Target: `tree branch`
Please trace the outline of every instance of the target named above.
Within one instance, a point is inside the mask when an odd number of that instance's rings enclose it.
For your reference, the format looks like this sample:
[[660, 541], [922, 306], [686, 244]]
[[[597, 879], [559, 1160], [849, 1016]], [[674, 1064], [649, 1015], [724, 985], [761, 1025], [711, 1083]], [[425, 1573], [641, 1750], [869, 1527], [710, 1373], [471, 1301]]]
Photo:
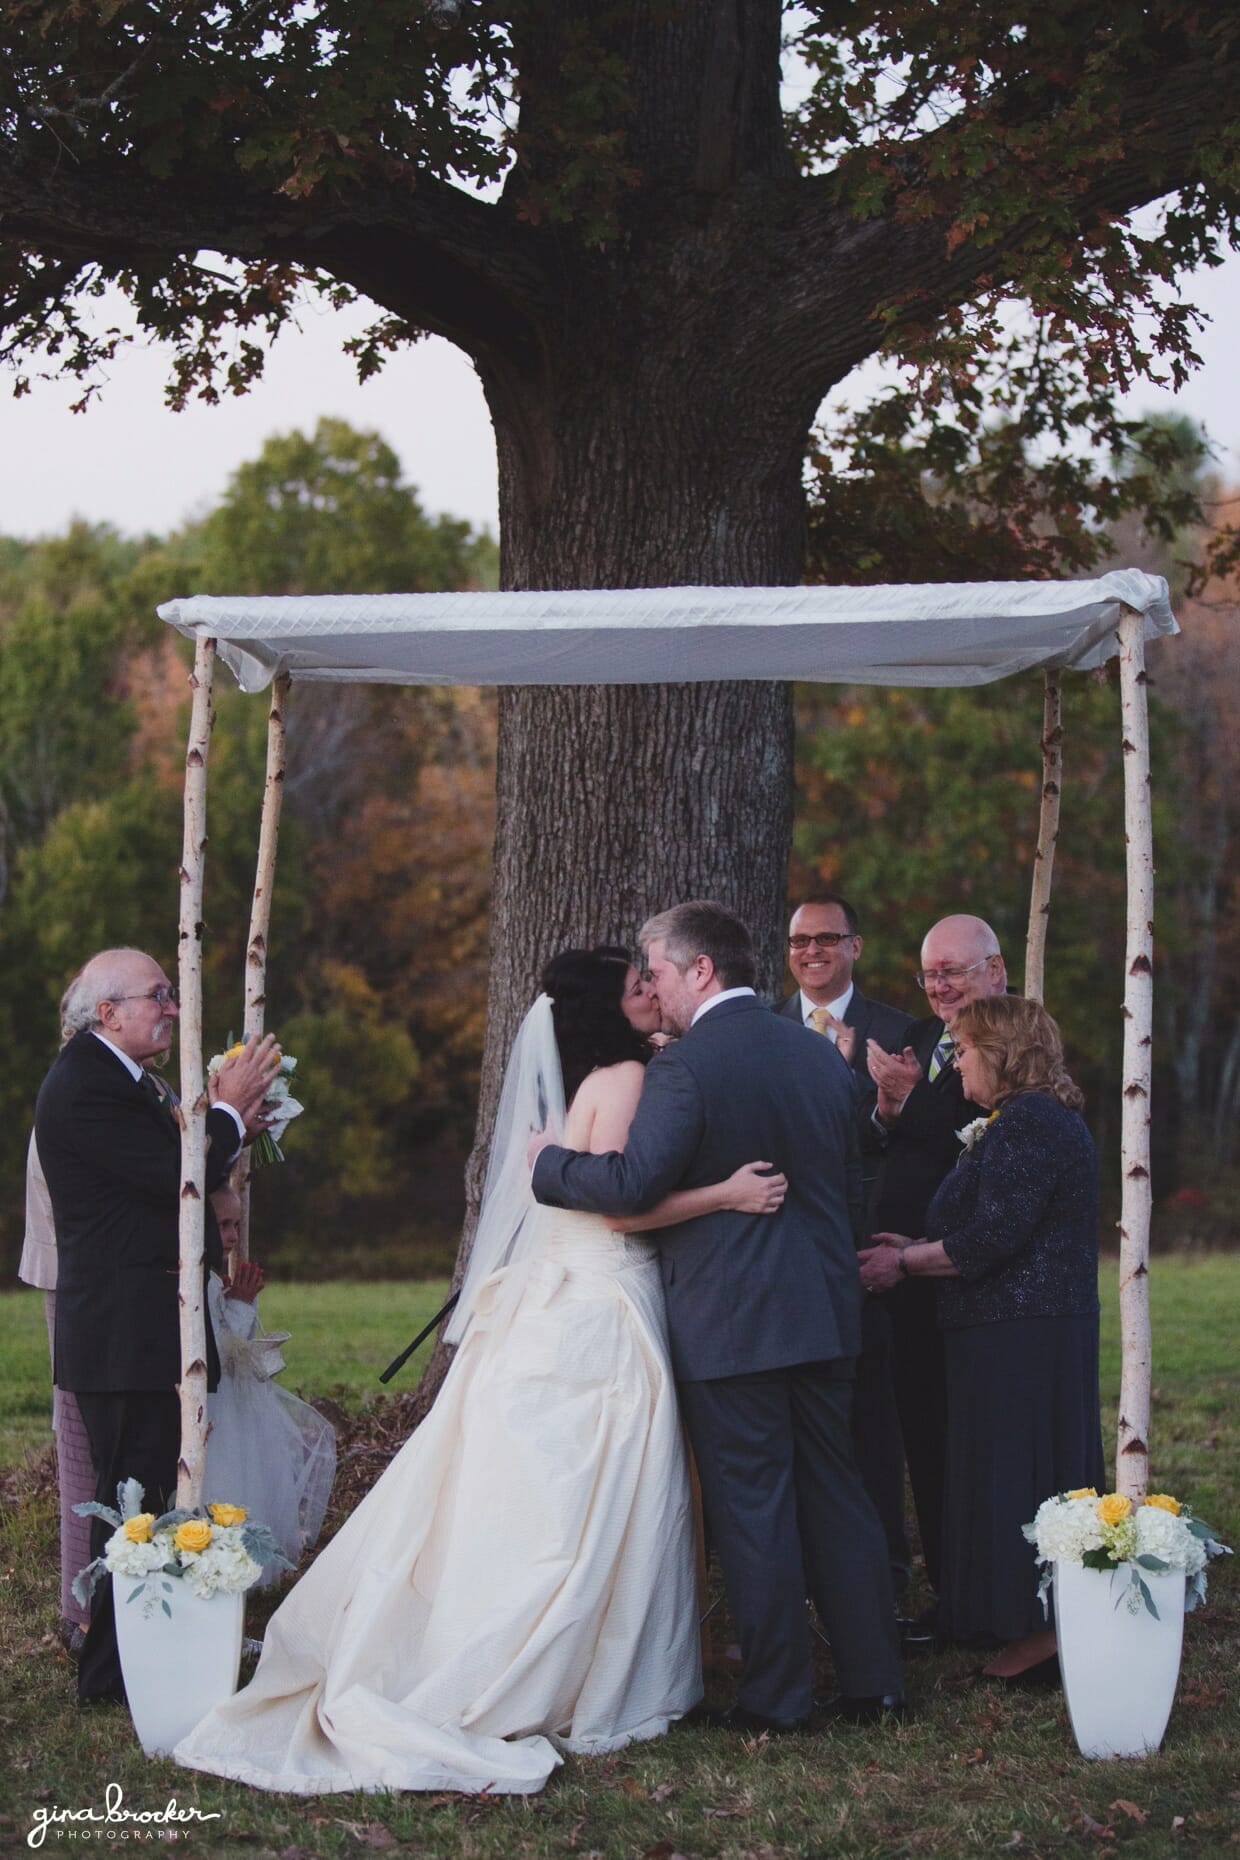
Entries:
[[372, 182], [349, 197], [296, 199], [265, 190], [248, 191], [242, 183], [188, 189], [180, 179], [164, 185], [119, 162], [36, 167], [0, 144], [0, 233], [69, 266], [92, 262], [138, 265], [211, 250], [241, 261], [271, 261], [328, 271], [418, 326], [449, 337], [471, 353], [503, 332], [514, 342], [550, 301], [551, 286], [536, 240], [513, 225], [509, 212], [435, 179], [422, 177], [411, 188]]
[[[965, 239], [953, 245], [946, 210], [924, 219], [902, 218], [898, 196], [881, 217], [859, 219], [841, 199], [838, 174], [811, 177], [800, 185], [790, 209], [784, 192], [783, 213], [773, 212], [767, 223], [788, 264], [788, 276], [778, 296], [771, 340], [799, 344], [820, 395], [881, 346], [893, 324], [878, 321], [876, 311], [908, 293], [907, 312], [895, 314], [894, 325], [932, 321], [945, 307], [967, 301], [981, 283], [1002, 284], [1017, 271], [1021, 250], [1048, 225], [1045, 200], [1031, 196], [1029, 207], [986, 245]], [[1240, 56], [1231, 50], [1225, 58], [1198, 57], [1143, 70], [1128, 83], [1117, 109], [1112, 140], [1120, 151], [1081, 175], [1067, 208], [1079, 234], [1203, 179], [1203, 154], [1222, 122], [1234, 120]], [[948, 125], [903, 148], [900, 168], [919, 179], [929, 172], [936, 149], [956, 132]], [[998, 199], [1014, 184], [1030, 187], [1011, 157], [973, 187]], [[996, 99], [993, 117], [1011, 127], [1010, 99]]]

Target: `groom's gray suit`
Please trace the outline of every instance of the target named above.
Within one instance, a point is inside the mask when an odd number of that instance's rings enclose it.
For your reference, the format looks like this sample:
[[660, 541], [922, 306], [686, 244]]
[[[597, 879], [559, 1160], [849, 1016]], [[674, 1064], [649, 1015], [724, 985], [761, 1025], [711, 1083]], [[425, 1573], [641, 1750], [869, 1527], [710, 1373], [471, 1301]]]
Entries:
[[804, 1598], [807, 1588], [830, 1637], [840, 1688], [856, 1698], [898, 1693], [902, 1685], [883, 1532], [857, 1475], [850, 1434], [851, 1382], [859, 1341], [859, 1285], [854, 1246], [862, 1191], [849, 1069], [831, 1044], [742, 994], [708, 1007], [685, 1036], [651, 1061], [625, 1150], [596, 1157], [549, 1146], [536, 1158], [535, 1198], [554, 1206], [616, 1214], [644, 1212], [671, 1190], [720, 1182], [745, 1162], [765, 1158], [790, 1179], [786, 1200], [776, 1215], [712, 1214], [658, 1232], [674, 1369], [745, 1662], [738, 1705], [778, 1724], [796, 1723], [812, 1703], [810, 1645]]

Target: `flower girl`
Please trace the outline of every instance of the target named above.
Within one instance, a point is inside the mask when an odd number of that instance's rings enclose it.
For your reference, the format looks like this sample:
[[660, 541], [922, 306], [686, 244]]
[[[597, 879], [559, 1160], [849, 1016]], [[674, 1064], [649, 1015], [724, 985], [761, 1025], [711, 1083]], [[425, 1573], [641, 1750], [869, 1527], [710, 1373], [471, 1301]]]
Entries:
[[[319, 1536], [334, 1477], [336, 1456], [335, 1433], [327, 1420], [273, 1379], [285, 1366], [279, 1347], [290, 1334], [264, 1332], [255, 1301], [264, 1281], [260, 1267], [234, 1259], [239, 1238], [240, 1198], [232, 1187], [222, 1187], [211, 1196], [224, 1250], [226, 1279], [210, 1274], [208, 1304], [221, 1364], [220, 1388], [208, 1397], [209, 1436], [207, 1445], [204, 1502], [227, 1501], [266, 1521], [285, 1556], [294, 1565]], [[279, 1568], [273, 1564], [265, 1567], [263, 1584], [275, 1581]]]

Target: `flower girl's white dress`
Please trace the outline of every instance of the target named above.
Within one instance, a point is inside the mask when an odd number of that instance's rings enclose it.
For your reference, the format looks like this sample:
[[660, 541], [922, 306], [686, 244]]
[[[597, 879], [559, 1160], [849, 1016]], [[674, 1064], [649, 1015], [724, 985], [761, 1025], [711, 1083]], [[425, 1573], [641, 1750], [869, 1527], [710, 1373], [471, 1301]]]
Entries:
[[540, 1209], [530, 1255], [484, 1280], [463, 1341], [431, 1413], [274, 1615], [254, 1679], [239, 1695], [212, 1711], [173, 1753], [186, 1765], [271, 1790], [310, 1793], [361, 1789], [527, 1792], [541, 1788], [565, 1751], [603, 1752], [658, 1734], [696, 1702], [701, 1692], [689, 1487], [668, 1354], [660, 1274], [652, 1245], [615, 1235], [595, 1216]]
[[[294, 1565], [319, 1536], [334, 1480], [336, 1457], [335, 1431], [325, 1418], [273, 1379], [285, 1365], [279, 1350], [288, 1333], [268, 1334], [262, 1330], [255, 1303], [229, 1298], [219, 1277], [212, 1273], [208, 1283], [208, 1306], [221, 1364], [219, 1389], [208, 1396], [209, 1433], [206, 1452], [204, 1500], [242, 1505], [252, 1517], [269, 1525], [284, 1554]], [[280, 1571], [274, 1563], [265, 1573], [265, 1581], [274, 1580]]]

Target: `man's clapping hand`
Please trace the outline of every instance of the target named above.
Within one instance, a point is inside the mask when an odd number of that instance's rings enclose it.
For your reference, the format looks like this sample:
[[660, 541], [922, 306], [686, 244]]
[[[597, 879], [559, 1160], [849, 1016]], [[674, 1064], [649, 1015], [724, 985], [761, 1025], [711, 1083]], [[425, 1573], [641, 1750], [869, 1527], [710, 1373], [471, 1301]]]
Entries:
[[868, 1069], [878, 1088], [877, 1110], [881, 1119], [897, 1118], [907, 1097], [924, 1076], [922, 1067], [911, 1048], [906, 1046], [900, 1054], [889, 1054], [872, 1038], [867, 1043], [867, 1059]]
[[211, 1102], [230, 1105], [241, 1118], [249, 1138], [265, 1129], [268, 1119], [264, 1106], [267, 1090], [280, 1068], [281, 1054], [275, 1035], [267, 1034], [261, 1039], [249, 1041], [241, 1052], [225, 1060], [208, 1084]]

